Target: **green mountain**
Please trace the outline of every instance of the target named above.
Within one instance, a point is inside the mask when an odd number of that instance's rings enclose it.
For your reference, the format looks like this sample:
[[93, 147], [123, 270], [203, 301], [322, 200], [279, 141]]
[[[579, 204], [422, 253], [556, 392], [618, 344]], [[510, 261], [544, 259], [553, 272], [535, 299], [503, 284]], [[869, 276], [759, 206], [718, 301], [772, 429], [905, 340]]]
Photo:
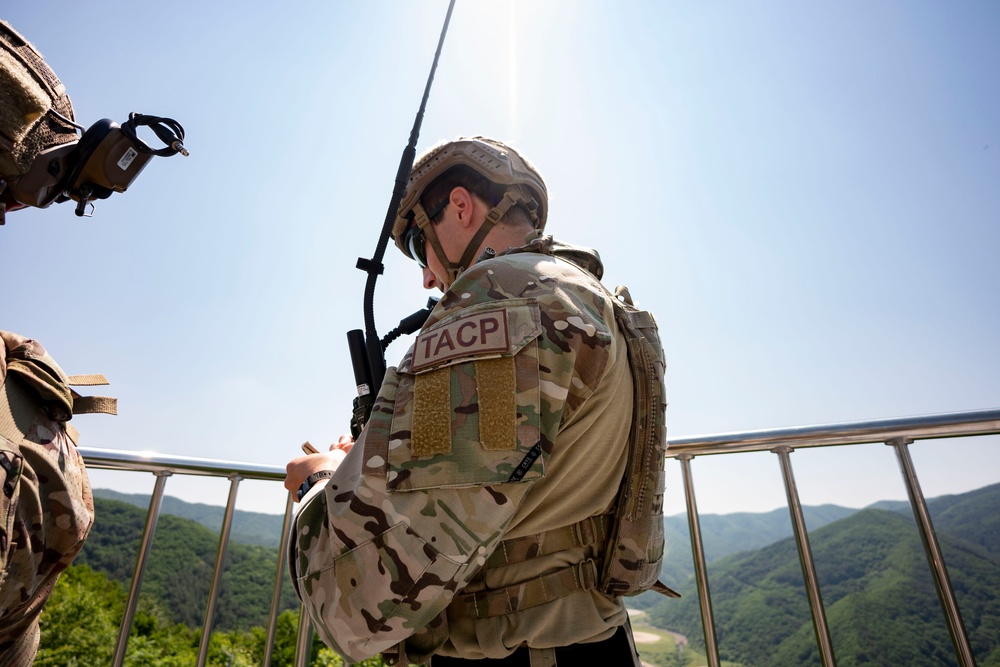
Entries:
[[[712, 563], [733, 553], [758, 549], [793, 535], [790, 516], [787, 509], [777, 509], [766, 513], [737, 513], [722, 515], [700, 515], [700, 526], [706, 563]], [[686, 513], [664, 517], [665, 550], [660, 579], [669, 586], [677, 588], [694, 575], [694, 569], [689, 528]], [[859, 510], [828, 504], [826, 505], [802, 507], [808, 529], [814, 530], [850, 515]], [[648, 592], [629, 599], [628, 607], [646, 611], [662, 602], [663, 598], [660, 594]]]
[[[926, 501], [936, 530], [939, 523], [947, 528], [951, 534], [978, 544], [992, 553], [1000, 553], [1000, 514], [995, 511], [1000, 495], [1000, 483], [962, 494], [940, 496]], [[908, 501], [881, 501], [870, 506], [870, 508], [886, 509], [912, 516], [912, 510]]]
[[[700, 521], [707, 562], [713, 562], [732, 553], [760, 548], [793, 535], [787, 509], [778, 509], [765, 513], [739, 513], [723, 515], [702, 515]], [[693, 575], [694, 570], [686, 514], [679, 514], [664, 518], [666, 549], [661, 579], [676, 587]], [[283, 517], [278, 515], [235, 510], [231, 532], [231, 541], [242, 544], [276, 547], [279, 543]], [[163, 496], [161, 515], [170, 515], [192, 520], [217, 533], [221, 530], [225, 507], [187, 502], [171, 496]], [[803, 507], [803, 512], [810, 529], [816, 529], [846, 516], [858, 510], [832, 505]], [[150, 499], [149, 494], [127, 494], [108, 489], [94, 489], [95, 497], [124, 502], [147, 511]], [[630, 607], [646, 609], [662, 601], [662, 597], [654, 593], [647, 593], [630, 600]]]
[[[219, 534], [191, 520], [164, 514], [159, 517], [141, 589], [142, 593], [159, 599], [168, 611], [172, 620], [193, 627], [202, 626], [219, 544]], [[277, 548], [230, 542], [216, 610], [215, 627], [221, 630], [245, 630], [253, 626], [266, 626], [279, 556]], [[146, 512], [127, 503], [95, 497], [96, 522], [81, 553], [73, 563], [86, 565], [129, 587], [139, 548]], [[286, 573], [283, 577], [281, 609], [297, 608], [298, 604]]]
[[[793, 535], [790, 516], [787, 509], [777, 509], [766, 513], [738, 513], [722, 515], [701, 515], [699, 520], [706, 560], [710, 563], [737, 552], [758, 549]], [[662, 576], [680, 584], [694, 573], [689, 527], [686, 514], [665, 517], [664, 523], [666, 547]], [[803, 515], [810, 530], [814, 530], [850, 515], [858, 510], [832, 505], [803, 507]]]
[[[866, 509], [809, 533], [834, 650], [838, 665], [954, 665], [955, 657], [916, 527], [907, 506], [905, 512]], [[721, 658], [750, 666], [821, 665], [794, 540], [789, 538], [758, 550], [731, 555], [708, 566], [716, 630]], [[1000, 557], [995, 540], [1000, 484], [970, 493], [928, 501], [963, 616], [979, 665], [1000, 665]], [[694, 646], [704, 647], [695, 583], [690, 579], [680, 588], [685, 597], [677, 601], [666, 601], [649, 610], [650, 620], [657, 626], [686, 634]]]
[[[284, 515], [242, 511], [238, 509], [234, 511], [230, 540], [243, 544], [277, 547], [279, 543]], [[225, 507], [198, 503], [189, 503], [171, 496], [164, 496], [161, 507], [161, 515], [167, 514], [192, 520], [218, 533], [221, 529]], [[149, 494], [127, 494], [107, 489], [93, 489], [94, 498], [102, 498], [124, 502], [148, 511], [150, 498]]]
[[955, 536], [976, 544], [994, 555], [1000, 554], [1000, 512], [996, 512], [1000, 504], [1000, 483], [963, 494], [943, 496], [928, 501], [928, 506], [936, 531], [939, 525]]

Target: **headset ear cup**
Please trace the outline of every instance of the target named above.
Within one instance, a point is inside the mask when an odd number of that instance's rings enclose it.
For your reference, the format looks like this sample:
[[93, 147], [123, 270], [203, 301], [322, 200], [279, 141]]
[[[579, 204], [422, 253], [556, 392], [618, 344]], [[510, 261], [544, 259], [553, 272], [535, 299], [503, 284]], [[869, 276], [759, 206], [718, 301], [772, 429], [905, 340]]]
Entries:
[[[103, 199], [109, 197], [112, 191], [108, 188], [91, 183], [84, 182], [83, 174], [84, 168], [99, 146], [117, 125], [111, 120], [105, 118], [92, 125], [83, 135], [69, 159], [72, 166], [67, 182], [66, 191], [72, 199], [79, 201], [81, 197], [88, 199]], [[90, 190], [89, 194], [84, 195], [84, 185]]]

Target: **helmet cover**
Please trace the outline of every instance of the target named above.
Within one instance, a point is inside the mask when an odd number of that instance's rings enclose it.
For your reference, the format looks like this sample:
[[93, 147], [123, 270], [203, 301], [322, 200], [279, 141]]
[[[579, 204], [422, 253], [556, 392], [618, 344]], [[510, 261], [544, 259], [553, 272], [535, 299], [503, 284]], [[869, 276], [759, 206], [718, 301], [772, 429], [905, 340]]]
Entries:
[[[0, 19], [0, 177], [11, 185], [30, 171], [37, 156], [54, 148], [75, 143], [78, 139], [73, 108], [64, 86], [36, 49], [7, 23]], [[50, 199], [47, 193], [40, 198], [46, 201], [23, 202], [41, 206], [48, 205], [58, 192], [52, 190]]]
[[544, 229], [548, 212], [547, 189], [539, 171], [513, 148], [499, 141], [480, 136], [468, 138], [461, 137], [453, 141], [442, 143], [426, 151], [415, 163], [410, 173], [408, 184], [399, 208], [392, 232], [397, 247], [409, 258], [410, 254], [403, 241], [404, 234], [411, 221], [414, 207], [418, 204], [425, 190], [439, 177], [452, 168], [461, 165], [472, 169], [493, 183], [512, 188], [519, 186], [526, 189], [537, 205], [535, 227], [540, 231]]

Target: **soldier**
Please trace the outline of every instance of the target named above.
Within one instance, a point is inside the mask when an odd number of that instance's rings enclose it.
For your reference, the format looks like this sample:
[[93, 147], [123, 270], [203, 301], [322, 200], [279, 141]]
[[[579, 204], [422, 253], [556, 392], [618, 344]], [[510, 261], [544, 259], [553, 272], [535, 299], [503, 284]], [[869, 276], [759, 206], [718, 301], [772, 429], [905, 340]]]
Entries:
[[[67, 568], [81, 549], [94, 520], [93, 498], [82, 457], [76, 447], [78, 432], [68, 422], [75, 413], [116, 411], [114, 399], [78, 396], [70, 384], [107, 384], [102, 375], [68, 377], [37, 341], [0, 330], [0, 559], [0, 667], [23, 667], [32, 664], [39, 645], [39, 617], [60, 573]], [[44, 208], [62, 194], [79, 152], [75, 150], [79, 139], [70, 100], [62, 84], [34, 47], [4, 22], [0, 21], [0, 224], [5, 213], [29, 206]]]
[[76, 448], [77, 430], [67, 423], [74, 413], [83, 411], [80, 398], [74, 395], [69, 379], [38, 342], [0, 330], [0, 480], [3, 492], [0, 496], [0, 660], [0, 666], [31, 665], [39, 645], [39, 617], [60, 573], [68, 567], [81, 549], [94, 520], [93, 498], [82, 457]]
[[[328, 452], [298, 457], [287, 465], [286, 489], [303, 492], [288, 557], [296, 589], [322, 639], [349, 660], [358, 661], [380, 652], [389, 664], [428, 661], [433, 665], [640, 665], [620, 592], [651, 588], [662, 558], [663, 414], [662, 351], [656, 341], [642, 371], [635, 375], [626, 333], [616, 319], [626, 306], [599, 283], [604, 269], [596, 251], [562, 244], [543, 234], [548, 210], [547, 189], [539, 173], [514, 149], [498, 141], [476, 136], [431, 148], [415, 165], [392, 232], [398, 248], [422, 267], [424, 287], [445, 293], [397, 368], [388, 369], [368, 424], [355, 445], [346, 436]], [[644, 529], [634, 532], [613, 515], [623, 495], [643, 496]], [[608, 551], [614, 538], [618, 555], [636, 547], [640, 555], [628, 565], [640, 580], [608, 573], [610, 565], [624, 565]], [[632, 460], [636, 415], [647, 418], [646, 460]], [[647, 493], [618, 494], [630, 477], [649, 477], [635, 482]]]
[[4, 222], [5, 213], [27, 207], [46, 208], [60, 195], [71, 168], [69, 160], [79, 141], [72, 104], [65, 88], [38, 51], [7, 23], [0, 20], [0, 225]]

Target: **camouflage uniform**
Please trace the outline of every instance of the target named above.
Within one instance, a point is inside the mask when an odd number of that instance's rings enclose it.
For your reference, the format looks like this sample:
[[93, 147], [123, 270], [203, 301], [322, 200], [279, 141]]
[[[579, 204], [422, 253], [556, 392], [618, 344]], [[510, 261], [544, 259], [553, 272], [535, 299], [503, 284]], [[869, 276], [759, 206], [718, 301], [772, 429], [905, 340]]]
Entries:
[[[628, 619], [621, 600], [605, 596], [575, 574], [579, 565], [601, 557], [602, 545], [576, 545], [526, 561], [490, 569], [485, 582], [474, 576], [501, 541], [536, 534], [606, 513], [612, 507], [626, 464], [634, 394], [626, 347], [615, 323], [611, 297], [598, 282], [603, 270], [597, 253], [562, 245], [545, 236], [504, 255], [478, 262], [463, 273], [443, 297], [398, 368], [389, 368], [366, 430], [331, 479], [310, 489], [296, 518], [289, 557], [295, 587], [322, 639], [349, 660], [359, 661], [404, 641], [409, 660], [418, 662], [433, 653], [469, 659], [504, 658], [521, 645], [542, 649], [607, 639]], [[535, 590], [501, 600], [473, 595], [544, 576], [567, 577], [573, 592], [553, 600]], [[504, 610], [471, 609], [481, 604]]]
[[76, 431], [65, 422], [72, 416], [74, 400], [65, 374], [37, 342], [0, 330], [0, 441], [0, 639], [0, 667], [30, 665], [37, 650], [39, 639], [39, 617], [59, 575], [79, 552], [94, 520], [93, 500], [83, 461], [75, 446]]

